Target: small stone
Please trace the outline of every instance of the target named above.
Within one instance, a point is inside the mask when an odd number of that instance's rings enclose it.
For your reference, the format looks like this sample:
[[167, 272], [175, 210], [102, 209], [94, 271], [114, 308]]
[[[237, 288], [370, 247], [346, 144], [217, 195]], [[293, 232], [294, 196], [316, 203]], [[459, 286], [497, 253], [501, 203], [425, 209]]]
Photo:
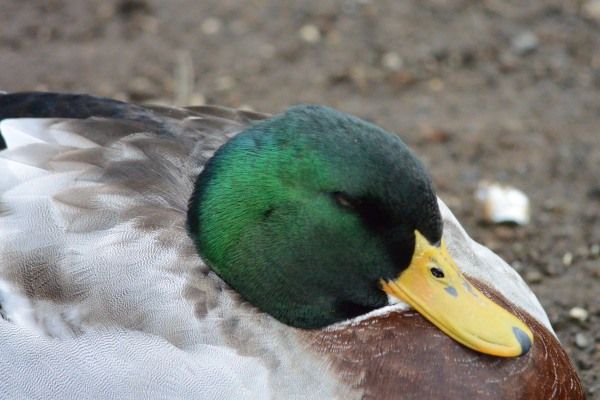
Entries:
[[433, 78], [428, 81], [428, 85], [431, 90], [435, 92], [439, 92], [443, 90], [445, 85], [443, 81], [439, 78]]
[[99, 5], [96, 11], [96, 15], [101, 18], [106, 19], [112, 18], [116, 12], [116, 8], [114, 4], [110, 4], [107, 2], [99, 4]]
[[155, 97], [156, 88], [153, 82], [148, 78], [144, 76], [139, 76], [131, 79], [127, 86], [127, 91], [130, 98], [138, 101], [145, 100]]
[[503, 223], [511, 223], [521, 225], [525, 225], [529, 223], [530, 219], [530, 208], [528, 196], [521, 191], [513, 187], [494, 182], [480, 181], [477, 186], [475, 197], [480, 218], [485, 222], [498, 224]]
[[222, 76], [217, 78], [215, 82], [216, 84], [216, 89], [219, 91], [226, 91], [232, 89], [235, 85], [235, 81], [233, 77], [229, 76]]
[[132, 78], [129, 83], [129, 86], [135, 90], [137, 90], [142, 91], [147, 90], [153, 86], [153, 85], [149, 78], [148, 78], [144, 76], [139, 76]]
[[557, 276], [561, 275], [565, 273], [565, 266], [561, 263], [556, 260], [553, 260], [544, 265], [544, 272], [549, 276]]
[[525, 275], [525, 279], [530, 283], [538, 283], [542, 281], [543, 280], [543, 276], [540, 272], [536, 270], [531, 270], [533, 271], [528, 271]]
[[559, 329], [563, 321], [563, 318], [562, 318], [560, 313], [555, 310], [551, 309], [548, 309], [548, 317], [554, 329]]
[[556, 276], [560, 275], [564, 273], [564, 267], [560, 264], [556, 262], [549, 262], [551, 263], [547, 263], [544, 267], [544, 272], [549, 276]]
[[221, 30], [222, 24], [221, 20], [217, 18], [213, 17], [209, 17], [204, 20], [201, 25], [201, 29], [204, 34], [208, 35], [212, 35], [216, 34]]
[[365, 90], [368, 86], [368, 74], [366, 68], [361, 65], [354, 65], [349, 68], [348, 74], [352, 83], [360, 90]]
[[314, 25], [313, 25], [307, 24], [309, 25], [304, 25], [299, 31], [300, 38], [305, 42], [313, 44], [319, 42], [321, 39], [321, 34], [318, 28]]
[[203, 94], [199, 93], [194, 93], [190, 96], [189, 100], [189, 104], [192, 105], [196, 106], [205, 105], [206, 103], [206, 98]]
[[569, 315], [571, 318], [581, 322], [583, 322], [587, 320], [589, 314], [587, 310], [581, 307], [574, 307], [569, 310]]
[[504, 51], [499, 55], [498, 59], [501, 72], [507, 73], [515, 70], [518, 65], [518, 59], [515, 55], [508, 51]]
[[573, 254], [570, 252], [568, 252], [563, 255], [562, 260], [563, 265], [564, 265], [567, 267], [571, 266], [573, 261]]
[[388, 52], [383, 55], [383, 56], [381, 61], [384, 68], [385, 68], [392, 71], [398, 71], [401, 69], [403, 65], [403, 61], [401, 57], [395, 52]]
[[564, 211], [564, 207], [558, 202], [554, 199], [547, 199], [543, 202], [542, 206], [544, 210], [549, 212], [556, 213], [558, 214], [563, 212]]
[[430, 143], [446, 143], [451, 139], [452, 133], [442, 128], [432, 126], [428, 124], [423, 124], [420, 128], [420, 133], [423, 141]]
[[526, 254], [526, 250], [525, 245], [521, 242], [514, 242], [512, 245], [513, 252], [514, 252], [516, 256], [522, 257]]
[[590, 246], [590, 250], [589, 251], [591, 256], [596, 257], [599, 255], [600, 255], [600, 244], [594, 244]]
[[413, 84], [417, 81], [416, 77], [412, 74], [406, 71], [400, 71], [392, 73], [388, 76], [388, 80], [392, 86], [398, 89], [401, 89]]
[[583, 349], [587, 348], [588, 347], [590, 342], [586, 335], [585, 334], [580, 332], [575, 335], [575, 343], [578, 348]]
[[582, 7], [582, 12], [585, 17], [595, 20], [600, 22], [600, 0], [592, 0], [585, 2]]
[[514, 53], [521, 56], [529, 54], [535, 51], [539, 45], [539, 41], [537, 37], [534, 33], [530, 32], [524, 32], [512, 38], [511, 44], [511, 48]]
[[121, 91], [116, 91], [118, 92], [112, 93], [110, 97], [113, 99], [125, 102], [127, 102], [131, 100], [130, 96], [128, 94]]
[[238, 107], [239, 111], [240, 110], [251, 112], [255, 112], [256, 111], [251, 105], [247, 104], [243, 104]]

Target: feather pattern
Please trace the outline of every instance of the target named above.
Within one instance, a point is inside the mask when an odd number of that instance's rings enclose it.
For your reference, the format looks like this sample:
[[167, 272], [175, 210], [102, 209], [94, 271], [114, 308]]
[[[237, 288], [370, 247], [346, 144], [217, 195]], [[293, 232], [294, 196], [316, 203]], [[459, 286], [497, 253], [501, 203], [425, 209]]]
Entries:
[[[323, 356], [314, 335], [284, 325], [247, 304], [203, 263], [185, 229], [187, 205], [195, 179], [215, 150], [229, 138], [266, 115], [217, 107], [166, 108], [137, 106], [88, 96], [23, 94], [0, 96], [0, 120], [0, 130], [8, 148], [0, 153], [0, 338], [0, 393], [8, 398], [82, 398], [124, 399], [145, 398], [193, 399], [268, 398], [362, 398], [368, 390], [345, 382], [349, 375], [337, 375], [334, 358]], [[536, 298], [511, 268], [494, 254], [471, 240], [445, 205], [440, 201], [449, 250], [457, 260], [467, 264], [466, 273], [500, 292], [551, 332], [550, 324]], [[329, 333], [405, 310], [407, 305], [399, 304], [330, 328]]]
[[[0, 297], [4, 319], [0, 321], [0, 335], [5, 339], [0, 360], [0, 374], [14, 377], [0, 381], [0, 393], [11, 393], [10, 397], [50, 398], [65, 397], [92, 398], [102, 393], [102, 398], [253, 398], [276, 397], [303, 398], [313, 390], [314, 397], [342, 390], [327, 372], [325, 362], [306, 355], [292, 330], [245, 304], [199, 258], [185, 230], [186, 211], [194, 180], [205, 162], [223, 142], [262, 115], [219, 108], [202, 107], [191, 110], [171, 110], [163, 118], [171, 128], [167, 134], [153, 123], [145, 125], [115, 118], [69, 119], [7, 119], [0, 126], [9, 148], [0, 154], [3, 171], [10, 171], [10, 179], [3, 180], [0, 189]], [[293, 380], [285, 371], [293, 367], [300, 372]], [[273, 333], [268, 339], [261, 334], [265, 329]], [[284, 348], [298, 349], [290, 353], [277, 351]], [[59, 379], [64, 385], [53, 385]]]

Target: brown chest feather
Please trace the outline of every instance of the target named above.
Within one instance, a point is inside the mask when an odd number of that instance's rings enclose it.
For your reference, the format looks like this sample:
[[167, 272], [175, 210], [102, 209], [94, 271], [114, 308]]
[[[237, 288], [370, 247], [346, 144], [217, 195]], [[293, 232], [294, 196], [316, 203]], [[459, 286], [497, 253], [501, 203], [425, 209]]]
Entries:
[[484, 285], [477, 282], [472, 282], [487, 295], [513, 312], [525, 321], [535, 334], [534, 345], [528, 354], [519, 358], [505, 359], [488, 356], [474, 352], [455, 342], [418, 314], [411, 310], [368, 319], [350, 326], [308, 333], [308, 340], [315, 351], [330, 358], [332, 368], [344, 382], [364, 393], [364, 399], [530, 399], [585, 399], [582, 386], [567, 355], [555, 337], [544, 327], [529, 315], [508, 302], [501, 296]]

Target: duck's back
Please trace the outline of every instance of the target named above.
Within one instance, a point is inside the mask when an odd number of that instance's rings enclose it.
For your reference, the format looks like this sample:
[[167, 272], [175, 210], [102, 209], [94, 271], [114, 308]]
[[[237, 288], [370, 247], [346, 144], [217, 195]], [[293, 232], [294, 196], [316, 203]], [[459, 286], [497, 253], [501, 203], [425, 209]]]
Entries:
[[[157, 312], [174, 296], [166, 288], [182, 278], [181, 273], [192, 271], [199, 261], [185, 232], [185, 216], [194, 181], [205, 162], [228, 137], [238, 132], [249, 121], [237, 121], [231, 117], [224, 119], [215, 114], [229, 111], [209, 108], [205, 114], [188, 110], [149, 110], [119, 102], [86, 96], [21, 94], [0, 96], [0, 111], [6, 102], [0, 117], [20, 117], [2, 120], [0, 128], [9, 149], [1, 152], [0, 213], [0, 272], [4, 285], [16, 287], [32, 305], [30, 314], [14, 313], [9, 305], [2, 305], [7, 319], [19, 319], [51, 336], [77, 335], [88, 326], [108, 325], [157, 333], [179, 346], [186, 346], [186, 328], [177, 326], [182, 316], [172, 312]], [[148, 310], [157, 310], [156, 316], [149, 315]], [[30, 118], [37, 115], [45, 119]]]

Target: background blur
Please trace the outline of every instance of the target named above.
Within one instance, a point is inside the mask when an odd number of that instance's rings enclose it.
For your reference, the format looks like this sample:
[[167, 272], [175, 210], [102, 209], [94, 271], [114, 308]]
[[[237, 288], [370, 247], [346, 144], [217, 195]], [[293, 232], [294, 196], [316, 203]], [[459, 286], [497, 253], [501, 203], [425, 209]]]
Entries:
[[[419, 154], [430, 170], [438, 191], [475, 238], [499, 253], [521, 273], [542, 301], [560, 338], [574, 360], [591, 398], [600, 398], [600, 154], [600, 0], [424, 0], [395, 1], [341, 0], [337, 1], [131, 0], [82, 1], [78, 0], [0, 0], [0, 90], [44, 90], [85, 92], [132, 101], [184, 104], [214, 103], [275, 113], [293, 104], [308, 102], [326, 104], [370, 120], [399, 135]], [[473, 191], [482, 179], [515, 185], [528, 195], [532, 204], [532, 222], [525, 227], [493, 226], [477, 220]]]

